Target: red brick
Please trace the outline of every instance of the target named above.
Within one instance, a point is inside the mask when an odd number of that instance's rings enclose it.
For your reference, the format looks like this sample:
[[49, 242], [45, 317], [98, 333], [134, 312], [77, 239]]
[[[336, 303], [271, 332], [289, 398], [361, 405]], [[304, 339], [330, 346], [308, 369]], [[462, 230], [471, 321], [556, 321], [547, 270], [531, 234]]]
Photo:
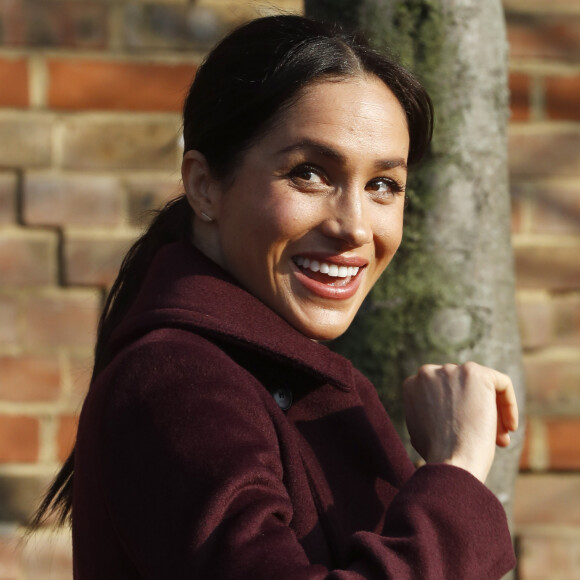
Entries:
[[96, 330], [101, 308], [100, 300], [97, 294], [93, 292], [83, 292], [75, 290], [56, 293], [47, 295], [29, 296], [25, 301], [25, 341], [30, 346], [41, 346], [55, 349], [62, 346], [75, 347], [93, 347], [96, 337]]
[[553, 176], [564, 177], [571, 176], [575, 177], [580, 176], [580, 131], [575, 130], [556, 130], [540, 132], [522, 131], [511, 130], [509, 137], [509, 166], [512, 177], [549, 177]]
[[580, 121], [580, 76], [574, 76], [572, 77], [549, 77], [545, 79], [545, 90], [546, 114], [549, 119]]
[[[576, 470], [580, 469], [580, 417], [576, 418], [567, 418], [561, 417], [550, 419], [545, 421], [549, 451], [549, 465], [551, 469], [568, 470]], [[580, 373], [579, 371], [577, 384], [580, 385]]]
[[176, 171], [178, 167], [178, 132], [179, 122], [176, 116], [174, 121], [163, 119], [134, 120], [123, 117], [117, 121], [101, 120], [91, 120], [80, 118], [70, 120], [64, 125], [63, 138], [63, 165], [69, 169], [135, 169]]
[[80, 2], [73, 0], [20, 0], [16, 2], [0, 2], [0, 42], [8, 46], [59, 47], [69, 47], [98, 49], [106, 47], [107, 39], [107, 3], [87, 0]]
[[58, 459], [60, 462], [64, 462], [70, 453], [73, 447], [75, 441], [78, 422], [78, 417], [75, 415], [66, 415], [60, 417], [57, 437]]
[[528, 288], [558, 290], [571, 290], [580, 289], [580, 269], [578, 265], [578, 258], [580, 254], [580, 246], [543, 246], [539, 245], [530, 245], [515, 247], [516, 283], [517, 287], [523, 289]]
[[570, 526], [580, 525], [580, 503], [578, 494], [580, 490], [580, 474], [521, 474], [517, 477], [514, 498], [514, 520], [517, 527], [525, 526], [553, 524], [557, 523]]
[[192, 65], [149, 64], [82, 60], [53, 60], [48, 63], [49, 77], [48, 102], [52, 109], [83, 110], [93, 109], [100, 110], [165, 111], [181, 112], [183, 102], [195, 73], [196, 67]]
[[57, 238], [55, 232], [50, 232], [18, 230], [0, 232], [0, 266], [2, 273], [2, 283], [8, 285], [22, 285], [51, 284], [56, 281], [56, 265], [57, 257], [56, 252]]
[[0, 156], [2, 168], [19, 167], [41, 167], [50, 166], [52, 159], [52, 144], [51, 140], [52, 124], [48, 118], [32, 115], [26, 115], [13, 112], [0, 116]]
[[132, 177], [126, 180], [126, 185], [128, 200], [128, 219], [131, 224], [137, 226], [142, 227], [150, 222], [153, 216], [153, 211], [159, 209], [169, 200], [174, 198], [183, 193], [183, 188], [178, 182], [176, 178], [144, 176], [145, 177]]
[[546, 346], [553, 341], [554, 331], [554, 321], [553, 306], [551, 301], [547, 297], [539, 299], [535, 297], [531, 299], [518, 297], [517, 303], [519, 326], [523, 349], [535, 349]]
[[526, 194], [531, 211], [531, 233], [544, 234], [580, 234], [580, 193], [578, 185], [557, 183], [536, 183], [526, 185]]
[[29, 103], [28, 84], [28, 68], [26, 59], [0, 59], [0, 87], [3, 87], [0, 91], [0, 107], [27, 107]]
[[7, 172], [0, 172], [0, 224], [11, 224], [16, 222], [16, 203], [17, 181], [17, 177], [15, 173]]
[[530, 412], [553, 413], [568, 413], [576, 411], [580, 414], [580, 377], [580, 358], [565, 360], [543, 358], [528, 356], [524, 356], [524, 364], [526, 379], [528, 405]]
[[553, 15], [545, 14], [529, 14], [509, 12], [506, 14], [508, 38], [510, 49], [510, 58], [517, 58], [554, 59], [575, 62], [580, 56], [580, 14]]
[[110, 234], [105, 237], [97, 237], [89, 234], [67, 234], [64, 247], [64, 274], [67, 283], [75, 285], [88, 285], [111, 286], [115, 279], [121, 263], [130, 246], [135, 240], [137, 236], [122, 234]]
[[22, 402], [49, 401], [57, 399], [60, 393], [61, 377], [61, 371], [59, 361], [56, 356], [42, 355], [23, 355], [19, 356], [0, 356], [0, 400]]
[[22, 416], [0, 415], [0, 462], [34, 462], [38, 459], [39, 437], [39, 424], [36, 418]]
[[578, 562], [580, 562], [580, 528], [575, 528], [571, 530], [563, 530], [557, 529], [525, 531], [518, 535], [518, 580], [576, 580], [578, 576]]
[[20, 311], [18, 298], [13, 296], [0, 296], [0, 345], [14, 345], [18, 343], [20, 339], [19, 318], [19, 313]]
[[528, 75], [521, 73], [510, 73], [509, 78], [510, 101], [511, 119], [513, 121], [525, 121], [529, 119], [530, 99], [530, 90], [531, 80]]
[[26, 223], [32, 225], [63, 226], [67, 225], [90, 226], [114, 226], [123, 223], [124, 199], [119, 179], [113, 176], [82, 174], [84, 175], [56, 175], [49, 173], [27, 173], [24, 183], [23, 202], [23, 218]]

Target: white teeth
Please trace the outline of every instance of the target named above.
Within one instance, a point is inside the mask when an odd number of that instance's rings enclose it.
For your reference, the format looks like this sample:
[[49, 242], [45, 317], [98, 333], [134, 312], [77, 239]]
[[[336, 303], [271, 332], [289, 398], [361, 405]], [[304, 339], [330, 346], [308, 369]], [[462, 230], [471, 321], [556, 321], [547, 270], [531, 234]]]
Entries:
[[337, 277], [344, 278], [356, 276], [359, 270], [359, 267], [351, 266], [340, 266], [306, 258], [302, 256], [295, 257], [296, 264], [300, 267], [307, 269], [309, 269], [314, 272], [321, 272], [322, 274], [326, 274], [331, 277]]

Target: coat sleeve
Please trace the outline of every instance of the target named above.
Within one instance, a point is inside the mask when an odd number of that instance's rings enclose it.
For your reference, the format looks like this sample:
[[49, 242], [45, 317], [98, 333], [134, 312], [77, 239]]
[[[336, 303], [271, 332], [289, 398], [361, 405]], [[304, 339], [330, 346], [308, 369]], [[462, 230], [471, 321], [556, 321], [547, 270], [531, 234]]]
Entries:
[[347, 567], [335, 571], [310, 563], [291, 527], [293, 507], [283, 482], [283, 470], [275, 426], [253, 379], [211, 343], [198, 339], [199, 344], [149, 343], [125, 355], [107, 376], [100, 423], [100, 444], [96, 458], [102, 478], [100, 484], [105, 508], [125, 551], [143, 579], [288, 580], [379, 580], [492, 579], [499, 578], [515, 564], [502, 508], [489, 491], [467, 472], [446, 465], [420, 468], [400, 490], [389, 508], [383, 533], [360, 532], [353, 534]]

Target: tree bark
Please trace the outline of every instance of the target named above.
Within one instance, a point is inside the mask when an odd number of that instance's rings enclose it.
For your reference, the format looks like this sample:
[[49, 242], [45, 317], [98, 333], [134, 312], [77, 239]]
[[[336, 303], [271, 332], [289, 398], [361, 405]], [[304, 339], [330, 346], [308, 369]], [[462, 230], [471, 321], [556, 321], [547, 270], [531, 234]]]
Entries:
[[[419, 76], [432, 96], [435, 108], [435, 136], [427, 160], [410, 175], [404, 240], [401, 250], [369, 297], [349, 332], [335, 343], [336, 349], [350, 357], [375, 383], [386, 406], [405, 439], [399, 384], [423, 363], [464, 362], [471, 359], [509, 374], [514, 383], [522, 416], [524, 408], [524, 386], [516, 311], [507, 163], [508, 92], [507, 87], [507, 41], [501, 0], [305, 0], [306, 15], [365, 31], [377, 49], [393, 52]], [[498, 450], [487, 484], [505, 506], [511, 526], [513, 492], [523, 437], [523, 415], [519, 431], [513, 435], [510, 448]]]

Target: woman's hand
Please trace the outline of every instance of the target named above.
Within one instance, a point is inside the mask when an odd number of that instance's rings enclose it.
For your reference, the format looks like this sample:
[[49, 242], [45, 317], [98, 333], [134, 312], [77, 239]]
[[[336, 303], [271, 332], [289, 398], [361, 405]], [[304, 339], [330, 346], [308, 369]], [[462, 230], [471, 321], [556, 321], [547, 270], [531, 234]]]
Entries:
[[493, 462], [496, 444], [505, 448], [510, 442], [509, 432], [518, 429], [518, 411], [513, 384], [508, 376], [492, 369], [469, 362], [459, 366], [454, 364], [438, 365], [426, 365], [420, 368], [418, 374], [408, 378], [403, 385], [406, 420], [413, 447], [420, 453], [427, 463], [446, 463], [466, 469], [481, 481], [485, 480]]

